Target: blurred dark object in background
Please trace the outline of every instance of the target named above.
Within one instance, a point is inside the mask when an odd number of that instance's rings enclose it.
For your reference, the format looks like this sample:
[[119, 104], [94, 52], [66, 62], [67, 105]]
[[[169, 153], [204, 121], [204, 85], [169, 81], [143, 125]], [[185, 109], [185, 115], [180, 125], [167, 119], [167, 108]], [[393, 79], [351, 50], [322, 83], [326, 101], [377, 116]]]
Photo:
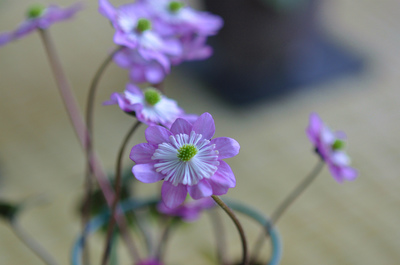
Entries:
[[243, 105], [265, 99], [271, 99], [303, 86], [330, 79], [341, 75], [359, 72], [363, 65], [362, 59], [329, 40], [323, 33], [317, 19], [317, 13], [319, 9], [320, 0], [204, 0], [206, 10], [222, 17], [225, 23], [219, 34], [211, 39], [211, 44], [214, 48], [214, 55], [209, 59], [202, 62], [195, 62], [192, 69], [206, 81], [210, 83], [211, 88], [230, 103]]

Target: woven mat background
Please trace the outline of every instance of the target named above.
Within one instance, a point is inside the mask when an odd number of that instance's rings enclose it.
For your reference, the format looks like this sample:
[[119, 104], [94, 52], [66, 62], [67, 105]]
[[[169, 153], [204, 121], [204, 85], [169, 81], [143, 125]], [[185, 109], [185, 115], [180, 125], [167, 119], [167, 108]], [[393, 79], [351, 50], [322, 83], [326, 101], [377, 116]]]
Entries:
[[[237, 187], [229, 192], [230, 197], [241, 199], [268, 214], [317, 162], [304, 132], [310, 111], [317, 111], [331, 127], [346, 130], [349, 140], [348, 152], [353, 159], [353, 165], [361, 171], [357, 181], [341, 185], [336, 183], [325, 168], [321, 175], [279, 222], [278, 227], [284, 242], [284, 256], [282, 264], [353, 265], [400, 264], [400, 183], [399, 179], [400, 159], [400, 2], [392, 0], [337, 0], [322, 2], [320, 20], [328, 34], [351, 49], [363, 55], [367, 62], [367, 68], [362, 75], [337, 79], [331, 82], [301, 90], [277, 101], [237, 110], [227, 106], [203, 89], [204, 84], [194, 82], [179, 72], [174, 72], [167, 80], [167, 89], [169, 96], [176, 99], [184, 109], [196, 113], [210, 112], [215, 119], [217, 128], [216, 136], [227, 136], [237, 139], [241, 145], [241, 154], [228, 161], [237, 176]], [[37, 33], [0, 49], [0, 197], [18, 201], [32, 196], [45, 195], [49, 203], [26, 212], [21, 218], [21, 224], [64, 264], [68, 264], [71, 245], [81, 229], [75, 207], [82, 193], [83, 155], [65, 114]], [[87, 1], [85, 10], [73, 22], [56, 24], [51, 30], [80, 104], [84, 106], [87, 88], [96, 68], [111, 48], [113, 31], [106, 20], [97, 13], [97, 1]], [[102, 80], [97, 100], [95, 128], [97, 149], [107, 168], [112, 169], [119, 143], [133, 121], [114, 106], [101, 108], [101, 102], [107, 99], [112, 91], [122, 91], [127, 81], [127, 73], [112, 64]], [[213, 254], [211, 249], [214, 241], [208, 220], [205, 215], [197, 224], [185, 227], [172, 238], [167, 257], [169, 264], [206, 264], [202, 253]], [[42, 264], [30, 251], [17, 240], [5, 223], [0, 222], [0, 264]], [[24, 8], [37, 1], [21, 1], [1, 0], [0, 5], [0, 32], [12, 29], [22, 18]], [[229, 253], [239, 259], [241, 252], [237, 234], [228, 219], [223, 219], [229, 232]], [[251, 241], [259, 231], [253, 223], [244, 220]], [[140, 195], [152, 194], [156, 189], [155, 185], [140, 185]], [[143, 142], [143, 127], [130, 143]], [[101, 252], [103, 244], [93, 243], [92, 248]], [[56, 1], [65, 6], [74, 1]]]

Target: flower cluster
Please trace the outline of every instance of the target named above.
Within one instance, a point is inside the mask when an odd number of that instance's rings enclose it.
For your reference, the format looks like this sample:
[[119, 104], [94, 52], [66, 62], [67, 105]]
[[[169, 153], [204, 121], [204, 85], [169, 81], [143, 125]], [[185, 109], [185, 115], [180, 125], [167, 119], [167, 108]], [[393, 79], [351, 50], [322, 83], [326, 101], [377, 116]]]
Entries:
[[306, 130], [309, 139], [315, 147], [318, 153], [328, 166], [331, 173], [335, 180], [340, 183], [346, 180], [354, 180], [358, 174], [357, 170], [349, 166], [350, 164], [350, 159], [344, 150], [344, 141], [346, 137], [344, 132], [333, 132], [328, 126], [324, 124], [320, 117], [315, 113], [311, 113], [309, 120], [309, 124]]
[[208, 36], [216, 34], [221, 27], [223, 23], [220, 17], [204, 12], [194, 10], [186, 4], [180, 1], [160, 0], [140, 0], [133, 3], [126, 4], [116, 8], [110, 4], [108, 0], [99, 0], [99, 12], [110, 20], [115, 29], [114, 42], [123, 47], [114, 57], [115, 63], [122, 67], [130, 70], [130, 77], [132, 81], [137, 83], [146, 82], [154, 84], [160, 83], [169, 72], [172, 64], [175, 65], [188, 60], [204, 59], [210, 56], [212, 52], [210, 47], [205, 43]]
[[[79, 110], [65, 91], [71, 90], [65, 78], [61, 78], [62, 68], [54, 58], [56, 52], [48, 52], [49, 57], [53, 56], [52, 65], [57, 70], [55, 76], [62, 90], [61, 94], [77, 133], [83, 134], [81, 143], [87, 153], [88, 171], [88, 181], [92, 174], [97, 177], [99, 185], [111, 211], [101, 214], [87, 225], [81, 239], [77, 241], [73, 255], [74, 265], [83, 260], [79, 257], [85, 248], [85, 238], [90, 232], [101, 227], [108, 219], [106, 245], [102, 264], [107, 264], [115, 223], [127, 244], [133, 246], [126, 231], [127, 221], [122, 213], [143, 208], [156, 206], [160, 213], [189, 222], [195, 221], [202, 211], [210, 209], [217, 204], [223, 208], [233, 220], [241, 237], [243, 252], [242, 264], [247, 264], [247, 245], [243, 228], [232, 210], [234, 208], [259, 222], [267, 232], [273, 247], [270, 264], [279, 262], [281, 253], [279, 239], [274, 230], [274, 226], [281, 215], [319, 173], [324, 163], [328, 165], [330, 172], [336, 181], [354, 180], [358, 174], [357, 170], [350, 166], [350, 159], [344, 150], [345, 133], [341, 132], [333, 132], [316, 113], [311, 113], [306, 133], [322, 161], [313, 172], [283, 202], [271, 216], [271, 221], [262, 218], [254, 210], [237, 203], [226, 204], [217, 196], [226, 194], [230, 188], [236, 187], [236, 179], [231, 167], [223, 160], [238, 155], [241, 145], [235, 140], [228, 137], [213, 138], [215, 131], [214, 118], [207, 112], [201, 115], [187, 114], [175, 101], [162, 94], [162, 83], [172, 66], [184, 61], [204, 59], [211, 55], [212, 51], [206, 43], [207, 37], [217, 33], [223, 23], [220, 17], [208, 13], [194, 10], [181, 1], [161, 0], [139, 0], [116, 8], [110, 4], [108, 0], [99, 0], [99, 12], [109, 19], [115, 29], [114, 42], [120, 47], [105, 62], [110, 63], [112, 58], [117, 65], [130, 70], [130, 80], [123, 93], [112, 93], [109, 100], [105, 101], [104, 105], [117, 105], [125, 112], [133, 116], [138, 120], [124, 141], [116, 163], [114, 195], [108, 181], [102, 182], [105, 174], [96, 162], [96, 154], [87, 142], [91, 142], [93, 134], [92, 130], [79, 128], [80, 122]], [[147, 142], [132, 146], [129, 158], [135, 163], [131, 170], [135, 178], [144, 183], [152, 183], [163, 181], [161, 188], [161, 200], [152, 198], [141, 201], [136, 198], [120, 203], [122, 212], [117, 207], [126, 190], [119, 188], [127, 185], [121, 180], [122, 158], [128, 139], [135, 131], [139, 122], [148, 125], [145, 135]], [[68, 19], [81, 9], [81, 5], [77, 4], [67, 8], [34, 6], [28, 10], [28, 18], [17, 30], [0, 34], [0, 46], [38, 29], [44, 34], [44, 30], [54, 23]], [[152, 244], [147, 244], [147, 253], [153, 254], [142, 260], [135, 251], [131, 251], [137, 265], [164, 265], [161, 251], [165, 246], [170, 227], [167, 226], [160, 240], [157, 253], [153, 253]], [[21, 207], [0, 201], [0, 216], [12, 221]], [[90, 202], [96, 195], [87, 184], [86, 196]], [[87, 207], [85, 202], [82, 212], [84, 222], [92, 207]], [[143, 236], [147, 243], [152, 241], [143, 229]], [[141, 89], [137, 83], [150, 83], [145, 89]], [[184, 203], [189, 194], [194, 201]], [[93, 81], [90, 91], [97, 86], [97, 81]], [[45, 261], [49, 256], [38, 253]], [[89, 99], [93, 101], [94, 93], [89, 93]], [[224, 262], [221, 257], [220, 264], [237, 264]], [[265, 232], [259, 235], [265, 239]], [[50, 43], [43, 38], [48, 47]], [[106, 69], [102, 63], [101, 69]], [[56, 264], [50, 260], [49, 264]]]

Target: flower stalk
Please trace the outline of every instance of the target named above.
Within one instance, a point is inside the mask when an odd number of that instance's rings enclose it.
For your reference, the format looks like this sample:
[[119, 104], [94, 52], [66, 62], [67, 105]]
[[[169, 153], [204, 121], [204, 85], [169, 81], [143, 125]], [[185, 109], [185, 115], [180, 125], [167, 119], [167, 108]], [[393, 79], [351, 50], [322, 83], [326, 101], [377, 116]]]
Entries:
[[[275, 225], [280, 218], [293, 203], [317, 177], [321, 171], [324, 165], [324, 160], [320, 159], [317, 164], [314, 168], [294, 189], [278, 206], [271, 215], [269, 225], [271, 226]], [[270, 235], [265, 236], [265, 234], [261, 233], [258, 238], [255, 244], [254, 251], [251, 260], [253, 261], [257, 260], [260, 250], [262, 246], [265, 241]], [[265, 227], [266, 231], [269, 230]]]
[[[118, 213], [117, 210], [117, 206], [120, 199], [121, 191], [121, 181], [122, 161], [123, 155], [127, 144], [130, 139], [134, 133], [141, 124], [141, 121], [136, 121], [127, 134], [124, 139], [119, 150], [116, 163], [115, 180], [115, 195], [111, 210], [111, 213], [109, 223], [107, 230], [106, 245], [103, 255], [103, 259], [102, 264], [106, 265], [110, 252], [111, 248], [112, 236], [117, 218]], [[135, 260], [140, 260], [138, 251], [132, 240], [131, 240], [130, 247], [130, 251]], [[127, 234], [127, 228], [125, 223], [120, 227], [122, 234]]]
[[41, 245], [22, 228], [17, 220], [17, 218], [16, 218], [9, 222], [10, 223], [12, 230], [17, 237], [32, 251], [36, 254], [36, 256], [40, 258], [45, 264], [50, 265], [58, 265], [58, 264], [52, 255], [45, 250]]
[[243, 227], [234, 213], [218, 196], [213, 195], [211, 196], [214, 200], [228, 215], [231, 218], [235, 225], [240, 235], [242, 244], [242, 252], [243, 250], [242, 259], [242, 265], [249, 265], [248, 254], [247, 246], [247, 242]]

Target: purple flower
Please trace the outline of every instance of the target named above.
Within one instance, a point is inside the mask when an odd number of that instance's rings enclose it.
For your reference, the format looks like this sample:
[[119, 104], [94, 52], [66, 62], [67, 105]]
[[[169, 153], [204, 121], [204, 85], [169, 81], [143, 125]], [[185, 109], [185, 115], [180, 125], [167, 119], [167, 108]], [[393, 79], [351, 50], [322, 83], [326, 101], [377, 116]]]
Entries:
[[146, 60], [141, 56], [137, 50], [128, 48], [124, 48], [114, 56], [114, 62], [119, 66], [130, 70], [130, 78], [133, 82], [137, 83], [141, 83], [148, 82], [152, 84], [157, 84], [162, 82], [170, 70], [170, 63], [171, 62], [167, 61], [162, 64], [156, 60]]
[[350, 159], [343, 149], [344, 147], [344, 141], [346, 137], [343, 132], [334, 132], [327, 126], [323, 122], [319, 116], [315, 113], [311, 113], [309, 120], [309, 125], [306, 132], [311, 143], [315, 146], [316, 150], [321, 157], [327, 164], [332, 175], [337, 182], [341, 183], [345, 180], [354, 180], [358, 174], [357, 170], [349, 166], [350, 164]]
[[180, 36], [187, 35], [191, 35], [195, 34], [201, 36], [206, 36], [215, 35], [223, 25], [223, 20], [218, 16], [208, 13], [209, 12], [198, 11], [190, 7], [183, 1], [159, 0], [141, 0], [141, 2], [149, 6], [148, 10], [156, 17], [159, 24], [157, 24], [158, 30], [164, 35], [176, 35]]
[[214, 200], [209, 197], [205, 197], [207, 198], [202, 198], [198, 200], [185, 203], [175, 208], [168, 208], [162, 201], [157, 207], [158, 211], [166, 215], [179, 217], [183, 220], [187, 222], [192, 222], [198, 219], [202, 211], [214, 207], [215, 205]]
[[116, 9], [106, 0], [99, 0], [99, 12], [110, 20], [116, 30], [114, 37], [114, 42], [119, 45], [125, 46], [129, 48], [137, 50], [138, 54], [145, 60], [149, 61], [154, 60], [158, 62], [165, 67], [169, 68], [170, 64], [168, 56], [178, 56], [181, 52], [182, 48], [180, 43], [174, 39], [169, 39], [163, 38], [152, 28], [151, 14], [146, 6], [139, 2], [123, 5]]
[[31, 7], [28, 11], [27, 16], [27, 20], [22, 23], [17, 29], [11, 32], [7, 32], [0, 34], [0, 46], [4, 45], [11, 41], [21, 38], [37, 29], [45, 29], [49, 27], [53, 24], [60, 21], [66, 20], [74, 16], [83, 6], [79, 3], [78, 3], [64, 9], [59, 7], [55, 5], [51, 5], [46, 8], [46, 7], [38, 5]]
[[145, 136], [148, 143], [139, 144], [133, 147], [131, 151], [130, 157], [136, 164], [132, 170], [133, 173], [138, 180], [145, 183], [153, 183], [164, 179], [161, 192], [162, 199], [166, 206], [170, 208], [175, 208], [184, 202], [188, 192], [192, 198], [196, 200], [213, 195], [221, 195], [226, 194], [229, 189], [235, 187], [236, 181], [233, 172], [227, 163], [222, 160], [223, 159], [232, 157], [238, 154], [240, 147], [237, 141], [233, 139], [225, 137], [216, 138], [211, 140], [215, 132], [215, 125], [212, 116], [208, 113], [203, 113], [193, 124], [184, 119], [179, 118], [173, 123], [170, 129], [165, 128], [161, 126], [151, 126], [146, 129]]
[[223, 24], [223, 20], [218, 16], [205, 12], [195, 10], [188, 6], [183, 1], [159, 0], [142, 0], [141, 2], [149, 6], [148, 10], [150, 11], [155, 18], [153, 19], [155, 28], [159, 34], [165, 37], [168, 36], [173, 36], [179, 40], [183, 48], [182, 53], [176, 56], [172, 56], [173, 64], [177, 64], [183, 61], [194, 60], [199, 60], [208, 58], [212, 53], [211, 47], [205, 44], [207, 37], [211, 35], [214, 35], [219, 31]]
[[160, 261], [154, 258], [151, 258], [143, 260], [136, 264], [139, 265], [163, 265]]
[[176, 101], [170, 99], [163, 95], [156, 88], [147, 88], [144, 92], [133, 84], [129, 83], [126, 87], [125, 93], [114, 93], [111, 95], [110, 100], [103, 103], [105, 105], [118, 104], [122, 110], [129, 113], [133, 112], [138, 120], [148, 125], [156, 125], [160, 124], [169, 128], [174, 121], [179, 117], [183, 117], [184, 113], [183, 109], [179, 108]]

